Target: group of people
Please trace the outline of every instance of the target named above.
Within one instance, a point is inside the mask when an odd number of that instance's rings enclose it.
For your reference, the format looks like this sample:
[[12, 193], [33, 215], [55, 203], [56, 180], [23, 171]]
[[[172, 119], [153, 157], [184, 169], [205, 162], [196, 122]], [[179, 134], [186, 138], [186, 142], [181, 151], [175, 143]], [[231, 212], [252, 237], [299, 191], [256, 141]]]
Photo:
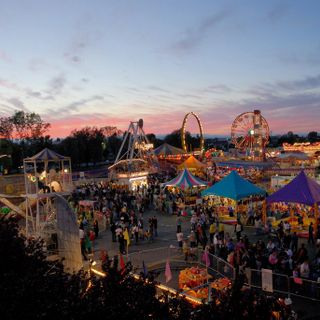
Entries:
[[[280, 224], [274, 235], [269, 232], [268, 241], [259, 240], [255, 242], [251, 243], [248, 238], [243, 232], [243, 224], [238, 219], [231, 233], [225, 232], [224, 227], [216, 215], [212, 214], [207, 215], [205, 210], [200, 210], [199, 212], [192, 215], [190, 219], [190, 230], [184, 230], [188, 234], [184, 235], [181, 226], [182, 217], [178, 215], [176, 221], [178, 246], [183, 250], [186, 260], [193, 257], [197, 251], [198, 246], [223, 259], [233, 266], [238, 272], [245, 271], [246, 268], [261, 270], [262, 268], [271, 269], [276, 273], [284, 274], [288, 276], [299, 277], [316, 281], [320, 281], [320, 247], [318, 247], [315, 257], [311, 259], [310, 253], [304, 243], [299, 244], [299, 239], [296, 233], [291, 233], [287, 226]], [[309, 229], [309, 244], [314, 243], [313, 234], [313, 226], [311, 222]]]
[[[155, 177], [151, 179], [148, 187], [143, 186], [139, 187], [135, 190], [129, 190], [126, 188], [118, 188], [110, 182], [92, 183], [88, 183], [77, 187], [71, 196], [70, 203], [78, 217], [80, 238], [82, 255], [85, 260], [92, 250], [94, 240], [98, 237], [99, 229], [99, 222], [103, 230], [109, 228], [112, 235], [112, 242], [119, 242], [119, 252], [126, 253], [128, 242], [133, 241], [137, 244], [141, 241], [147, 240], [151, 242], [158, 236], [158, 219], [156, 215], [144, 222], [144, 213], [146, 209], [156, 208], [156, 203], [157, 195], [160, 191], [160, 181]], [[88, 203], [91, 205], [83, 205]]]

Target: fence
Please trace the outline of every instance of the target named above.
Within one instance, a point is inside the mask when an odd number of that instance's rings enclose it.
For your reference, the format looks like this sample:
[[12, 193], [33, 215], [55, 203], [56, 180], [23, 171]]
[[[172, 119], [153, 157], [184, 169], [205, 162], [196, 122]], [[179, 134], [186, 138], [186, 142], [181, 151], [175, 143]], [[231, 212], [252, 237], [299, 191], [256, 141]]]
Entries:
[[[203, 257], [204, 251], [196, 248], [192, 256], [188, 255], [187, 260], [181, 249], [173, 246], [165, 247], [141, 251], [132, 253], [128, 255], [128, 260], [132, 263], [133, 267], [142, 271], [143, 263], [152, 270], [162, 263], [165, 263], [169, 258], [170, 263], [183, 264], [198, 264], [202, 266], [202, 267], [206, 267], [204, 258]], [[223, 277], [227, 277], [233, 281], [235, 277], [235, 270], [232, 265], [220, 258], [212, 254], [208, 254], [209, 260], [210, 262], [208, 266], [208, 271]]]
[[[272, 273], [272, 283], [268, 284], [270, 291], [287, 295], [289, 296], [292, 295], [299, 297], [305, 298], [320, 302], [320, 282], [308, 280], [309, 279], [290, 277], [283, 274]], [[260, 270], [246, 269], [246, 285], [260, 289], [263, 289], [264, 286], [263, 281], [263, 272]]]
[[[223, 277], [229, 278], [231, 281], [235, 281], [236, 272], [234, 267], [222, 259], [214, 255], [208, 254], [210, 263], [207, 267], [203, 256], [204, 250], [196, 249], [193, 257], [188, 257], [186, 262], [185, 257], [180, 248], [173, 247], [165, 247], [141, 251], [129, 254], [127, 258], [132, 264], [137, 273], [143, 272], [143, 263], [149, 271], [153, 270], [163, 272], [165, 268], [166, 261], [169, 260], [171, 268], [173, 271], [173, 279], [172, 283], [177, 287], [178, 281], [179, 270], [189, 267], [193, 265], [197, 265], [203, 268], [207, 268], [209, 274], [216, 278]], [[290, 277], [284, 274], [270, 273], [271, 280], [267, 290], [289, 296], [291, 295], [316, 301], [320, 301], [320, 282], [312, 281], [307, 279]], [[263, 280], [263, 272], [260, 270], [246, 269], [246, 285], [258, 289], [265, 290]]]

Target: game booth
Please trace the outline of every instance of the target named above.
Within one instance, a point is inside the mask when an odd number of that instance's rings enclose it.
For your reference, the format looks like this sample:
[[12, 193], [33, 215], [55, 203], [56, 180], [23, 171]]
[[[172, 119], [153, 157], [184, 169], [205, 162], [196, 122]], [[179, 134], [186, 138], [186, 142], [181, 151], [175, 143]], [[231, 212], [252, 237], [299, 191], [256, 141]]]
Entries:
[[308, 177], [304, 171], [301, 171], [294, 179], [281, 189], [270, 195], [267, 199], [267, 210], [269, 218], [272, 222], [272, 226], [276, 229], [281, 221], [288, 221], [291, 226], [291, 232], [297, 232], [297, 235], [301, 237], [308, 237], [308, 228], [311, 222], [314, 224], [314, 231], [319, 223], [320, 186], [315, 180]]
[[217, 208], [220, 221], [227, 224], [236, 224], [237, 220], [237, 213], [240, 213], [243, 218], [247, 220], [248, 205], [250, 206], [254, 212], [255, 207], [261, 206], [262, 202], [266, 195], [266, 191], [260, 188], [243, 178], [235, 171], [231, 171], [230, 174], [209, 188], [201, 192], [201, 196], [207, 200], [207, 206]]

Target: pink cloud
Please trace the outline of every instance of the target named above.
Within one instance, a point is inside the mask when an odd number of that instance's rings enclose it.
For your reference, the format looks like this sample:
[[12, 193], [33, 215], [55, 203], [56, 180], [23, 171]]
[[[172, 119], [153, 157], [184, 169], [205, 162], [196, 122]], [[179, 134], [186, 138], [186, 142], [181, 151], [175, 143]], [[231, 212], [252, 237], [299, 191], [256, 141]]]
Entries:
[[[134, 117], [130, 116], [114, 116], [110, 117], [99, 114], [89, 115], [70, 116], [67, 118], [59, 120], [48, 120], [51, 124], [50, 135], [54, 137], [64, 137], [70, 134], [73, 129], [80, 129], [86, 126], [95, 126], [99, 127], [108, 126], [116, 126], [123, 131], [128, 128], [130, 121], [136, 121], [143, 117], [144, 123], [144, 129], [146, 133], [165, 134], [171, 133], [174, 130], [181, 128], [184, 117], [187, 112], [173, 111], [173, 112], [146, 114], [138, 114]], [[319, 119], [312, 112], [308, 112], [303, 108], [285, 112], [280, 115], [274, 110], [270, 110], [261, 108], [262, 115], [265, 117], [269, 125], [270, 131], [274, 134], [282, 134], [291, 131], [298, 133], [307, 133], [313, 130], [317, 131]], [[197, 113], [202, 123], [203, 129], [205, 134], [230, 135], [231, 127], [233, 120], [244, 111], [242, 106], [228, 109], [222, 107], [217, 109], [205, 110]], [[196, 134], [200, 132], [196, 121], [191, 115], [188, 119], [187, 130]], [[253, 111], [253, 109], [247, 108], [247, 111]]]

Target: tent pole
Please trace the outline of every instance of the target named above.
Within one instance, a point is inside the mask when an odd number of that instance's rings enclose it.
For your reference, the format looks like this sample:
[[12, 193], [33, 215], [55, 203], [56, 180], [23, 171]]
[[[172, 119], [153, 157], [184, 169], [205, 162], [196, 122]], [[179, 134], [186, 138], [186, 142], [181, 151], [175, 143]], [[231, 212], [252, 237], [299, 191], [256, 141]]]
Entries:
[[294, 214], [294, 209], [292, 205], [290, 205], [290, 212], [291, 224], [293, 222]]
[[264, 224], [266, 224], [267, 212], [267, 207], [266, 198], [263, 202], [262, 207], [262, 220]]
[[314, 204], [314, 208], [315, 224], [315, 230], [317, 233], [318, 227], [318, 222], [319, 214], [318, 203], [316, 203]]

